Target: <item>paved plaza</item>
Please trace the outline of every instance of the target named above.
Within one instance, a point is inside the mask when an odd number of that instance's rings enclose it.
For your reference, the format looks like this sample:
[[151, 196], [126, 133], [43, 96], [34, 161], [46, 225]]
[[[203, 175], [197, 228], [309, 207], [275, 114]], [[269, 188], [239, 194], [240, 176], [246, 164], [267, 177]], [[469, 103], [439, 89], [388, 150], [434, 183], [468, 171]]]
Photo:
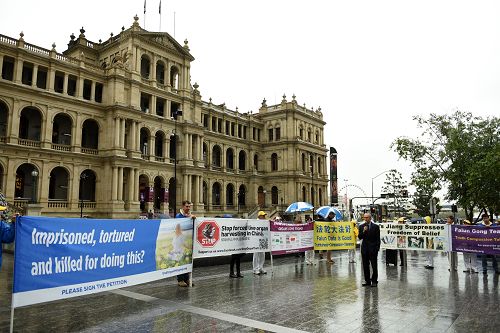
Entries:
[[[194, 288], [179, 288], [173, 278], [113, 291], [16, 309], [14, 331], [19, 332], [300, 332], [498, 332], [500, 317], [499, 275], [495, 275], [491, 268], [488, 275], [462, 273], [463, 265], [460, 261], [459, 271], [449, 274], [446, 255], [436, 255], [434, 270], [424, 270], [425, 254], [408, 252], [408, 267], [386, 267], [382, 260], [383, 252], [379, 254], [379, 286], [375, 288], [361, 286], [362, 274], [359, 257], [357, 264], [348, 264], [346, 251], [335, 252], [333, 266], [319, 260], [314, 266], [305, 265], [302, 258], [291, 256], [274, 258], [274, 274], [271, 274], [270, 260], [266, 260], [267, 275], [254, 276], [251, 271], [251, 262], [242, 262], [244, 279], [228, 279], [229, 265], [222, 265], [194, 268]], [[4, 254], [4, 261], [0, 276], [0, 332], [9, 332], [12, 277], [12, 254]]]

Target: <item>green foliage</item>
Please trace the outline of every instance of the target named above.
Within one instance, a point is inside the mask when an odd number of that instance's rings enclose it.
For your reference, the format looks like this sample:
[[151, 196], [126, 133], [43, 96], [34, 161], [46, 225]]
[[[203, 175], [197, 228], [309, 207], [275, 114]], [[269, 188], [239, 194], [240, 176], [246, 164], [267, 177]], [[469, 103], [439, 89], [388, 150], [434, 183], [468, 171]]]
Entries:
[[414, 201], [418, 209], [422, 209], [425, 202], [425, 197], [430, 198], [438, 189], [447, 188], [447, 199], [456, 201], [465, 211], [468, 218], [472, 220], [474, 208], [483, 208], [488, 210], [492, 213], [499, 210], [500, 196], [499, 190], [500, 186], [500, 152], [500, 119], [496, 117], [487, 118], [475, 117], [470, 113], [457, 111], [450, 115], [440, 115], [432, 114], [428, 117], [415, 116], [414, 119], [422, 130], [421, 136], [417, 139], [399, 137], [392, 143], [391, 148], [402, 158], [411, 162], [416, 171], [412, 175], [412, 183], [417, 189]]
[[[406, 210], [405, 208], [408, 204], [408, 198], [403, 196], [403, 192], [406, 191], [407, 193], [407, 186], [406, 182], [402, 178], [402, 174], [396, 170], [392, 170], [386, 174], [386, 179], [382, 188], [382, 193], [390, 194], [393, 199], [383, 202], [386, 204], [394, 204], [394, 216], [399, 215], [406, 215]], [[397, 214], [396, 209], [398, 209]]]

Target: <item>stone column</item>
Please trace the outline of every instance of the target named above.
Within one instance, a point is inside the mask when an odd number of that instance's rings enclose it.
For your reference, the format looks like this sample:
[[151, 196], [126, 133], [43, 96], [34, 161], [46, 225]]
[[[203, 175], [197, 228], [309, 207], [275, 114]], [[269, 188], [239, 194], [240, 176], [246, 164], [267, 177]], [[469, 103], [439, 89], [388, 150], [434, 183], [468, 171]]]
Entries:
[[91, 95], [90, 100], [93, 101], [95, 100], [95, 87], [96, 85], [94, 81], [92, 81], [91, 84]]
[[120, 121], [120, 125], [121, 131], [120, 129], [119, 146], [121, 148], [125, 148], [125, 124], [126, 120], [124, 119], [119, 119]]
[[117, 200], [118, 184], [118, 168], [114, 166], [112, 168], [112, 201], [116, 201]]
[[63, 88], [63, 94], [68, 95], [67, 91], [68, 85], [68, 81], [69, 75], [66, 73], [64, 73]]
[[120, 137], [120, 118], [114, 118], [114, 148], [118, 148], [119, 147]]
[[131, 138], [130, 143], [130, 150], [135, 151], [137, 150], [137, 142], [136, 144], [137, 138], [137, 130], [136, 121], [132, 120], [131, 125], [131, 130], [130, 128], [131, 133], [130, 134]]
[[0, 78], [2, 77], [3, 63], [3, 55], [0, 55], [0, 65], [1, 63], [0, 70]]
[[34, 64], [33, 68], [32, 79], [32, 87], [36, 87], [37, 80], [38, 68], [38, 64]]
[[18, 58], [14, 60], [14, 82], [20, 84], [22, 81], [23, 60]]
[[83, 97], [83, 91], [84, 81], [83, 77], [79, 76], [78, 78], [77, 87], [77, 97], [78, 99], [82, 99]]
[[123, 201], [123, 196], [124, 198], [123, 191], [123, 167], [118, 167], [118, 195], [117, 200], [119, 201]]

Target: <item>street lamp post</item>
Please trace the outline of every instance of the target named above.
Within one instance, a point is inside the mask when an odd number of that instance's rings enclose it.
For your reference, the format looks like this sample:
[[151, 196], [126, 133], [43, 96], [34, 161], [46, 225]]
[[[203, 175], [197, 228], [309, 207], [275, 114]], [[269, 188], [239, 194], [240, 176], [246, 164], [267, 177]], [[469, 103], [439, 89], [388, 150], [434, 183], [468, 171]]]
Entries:
[[32, 180], [32, 203], [37, 203], [37, 179], [39, 174], [37, 170], [35, 169], [31, 172]]
[[174, 121], [174, 180], [173, 187], [174, 191], [173, 200], [173, 210], [174, 218], [177, 212], [176, 208], [177, 198], [177, 148], [178, 150], [177, 143], [177, 118], [182, 115], [182, 110], [180, 104], [177, 109], [172, 112], [172, 117]]
[[310, 155], [310, 162], [311, 180], [311, 205], [313, 206], [312, 209], [312, 217], [314, 221], [314, 200], [313, 196], [314, 186], [314, 170], [313, 166], [314, 160], [312, 152]]
[[385, 171], [384, 171], [371, 178], [371, 192], [372, 206], [374, 203], [374, 192], [373, 183], [374, 179], [375, 179], [380, 176], [388, 172], [394, 171], [392, 170], [387, 170]]
[[347, 193], [347, 185], [348, 179], [344, 179], [345, 185], [345, 198], [344, 198], [346, 210], [346, 214], [344, 216], [348, 217], [349, 219], [350, 215], [350, 211], [348, 198]]
[[83, 200], [84, 202], [83, 196], [84, 190], [83, 188], [84, 184], [83, 184], [87, 178], [88, 177], [87, 174], [83, 173], [80, 176], [80, 218], [83, 218]]

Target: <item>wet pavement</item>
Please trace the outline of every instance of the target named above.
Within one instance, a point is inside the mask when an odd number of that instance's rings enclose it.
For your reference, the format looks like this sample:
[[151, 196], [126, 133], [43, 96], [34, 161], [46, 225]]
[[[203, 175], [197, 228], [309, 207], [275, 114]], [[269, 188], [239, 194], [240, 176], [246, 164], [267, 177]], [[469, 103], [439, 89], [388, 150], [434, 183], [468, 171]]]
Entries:
[[[266, 260], [267, 275], [254, 276], [251, 271], [251, 262], [242, 262], [244, 279], [228, 279], [229, 265], [212, 266], [195, 268], [193, 288], [179, 288], [173, 278], [114, 291], [15, 309], [14, 332], [296, 332], [300, 331], [311, 332], [498, 332], [500, 325], [500, 308], [499, 275], [495, 275], [491, 268], [488, 275], [462, 273], [463, 265], [461, 260], [457, 272], [449, 273], [447, 257], [441, 254], [435, 256], [435, 270], [424, 270], [425, 254], [408, 252], [408, 267], [387, 267], [383, 262], [383, 253], [379, 253], [379, 288], [361, 287], [362, 271], [358, 253], [357, 264], [349, 264], [346, 251], [334, 252], [335, 264], [329, 265], [324, 261], [317, 261], [315, 266], [304, 265], [303, 258], [289, 257], [274, 258], [274, 274], [271, 274], [270, 260]], [[12, 254], [4, 254], [4, 261], [0, 276], [0, 332], [9, 332], [12, 277]]]

